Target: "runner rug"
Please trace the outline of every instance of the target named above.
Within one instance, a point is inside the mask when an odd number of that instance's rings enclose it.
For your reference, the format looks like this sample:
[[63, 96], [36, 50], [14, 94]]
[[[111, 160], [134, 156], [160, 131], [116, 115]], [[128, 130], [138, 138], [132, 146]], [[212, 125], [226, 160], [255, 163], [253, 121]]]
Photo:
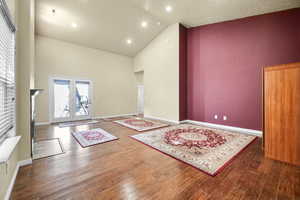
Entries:
[[132, 138], [141, 142], [155, 149], [194, 167], [214, 177], [218, 173], [236, 156], [241, 152], [257, 138], [254, 136], [240, 133], [214, 129], [205, 127], [186, 124], [174, 126], [166, 128], [152, 131], [141, 134], [131, 136]]
[[86, 121], [70, 122], [60, 123], [59, 126], [61, 128], [65, 127], [78, 126], [92, 124], [98, 123], [100, 121], [93, 120], [91, 121]]
[[170, 126], [167, 124], [165, 124], [148, 120], [141, 118], [130, 118], [128, 119], [120, 120], [114, 121], [114, 122], [129, 128], [133, 129], [137, 131], [146, 131], [159, 128]]
[[95, 129], [89, 130], [74, 132], [71, 133], [82, 147], [86, 147], [90, 146], [107, 142], [112, 141], [118, 139], [118, 138], [114, 136], [102, 129], [99, 128]]

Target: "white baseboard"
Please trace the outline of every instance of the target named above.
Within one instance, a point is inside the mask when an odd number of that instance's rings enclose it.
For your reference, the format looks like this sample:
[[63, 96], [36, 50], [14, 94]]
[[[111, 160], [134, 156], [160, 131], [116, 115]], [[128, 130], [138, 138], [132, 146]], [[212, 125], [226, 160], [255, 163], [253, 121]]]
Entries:
[[[92, 117], [91, 119], [95, 120], [97, 119], [101, 119], [110, 118], [117, 117], [130, 116], [137, 115], [137, 113], [131, 113], [127, 114], [123, 114], [115, 115], [102, 116]], [[51, 125], [51, 122], [37, 122], [36, 121], [35, 126], [38, 126]], [[78, 120], [74, 120], [72, 121], [76, 121]]]
[[50, 125], [52, 123], [48, 122], [37, 122], [36, 121], [35, 126], [39, 126]]
[[28, 160], [23, 160], [18, 162], [19, 166], [21, 167], [29, 165], [33, 164], [32, 163], [32, 159], [26, 159]]
[[180, 122], [181, 123], [189, 123], [197, 125], [201, 125], [213, 128], [221, 129], [231, 131], [233, 131], [246, 134], [254, 135], [260, 137], [262, 137], [262, 131], [260, 131], [249, 129], [242, 128], [230, 126], [223, 125], [210, 123], [197, 121], [191, 120], [185, 120]]
[[93, 117], [92, 119], [96, 120], [99, 119], [104, 119], [108, 118], [121, 117], [129, 116], [138, 115], [138, 113], [131, 113], [127, 114], [123, 114], [113, 115], [103, 116]]
[[146, 115], [143, 117], [146, 118], [157, 120], [164, 121], [169, 123], [180, 124], [180, 122], [175, 120], [171, 120], [163, 118], [157, 117]]
[[15, 169], [10, 183], [7, 190], [6, 194], [4, 198], [4, 200], [9, 200], [14, 186], [17, 175], [20, 167], [32, 164], [32, 159], [28, 159], [28, 160], [19, 161], [17, 164]]

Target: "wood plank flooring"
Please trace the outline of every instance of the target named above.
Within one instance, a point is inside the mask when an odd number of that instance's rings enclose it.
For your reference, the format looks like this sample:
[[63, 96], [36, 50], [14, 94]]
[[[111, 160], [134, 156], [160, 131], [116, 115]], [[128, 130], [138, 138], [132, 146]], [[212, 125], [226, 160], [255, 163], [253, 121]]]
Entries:
[[[216, 177], [211, 177], [187, 165], [129, 138], [129, 135], [139, 134], [138, 132], [116, 124], [108, 120], [99, 123], [85, 126], [60, 128], [54, 125], [37, 127], [38, 139], [55, 138], [60, 138], [66, 153], [58, 156], [37, 160], [30, 166], [22, 167], [18, 174], [12, 195], [12, 199], [22, 199], [26, 200], [45, 199], [54, 200], [58, 199], [67, 200], [82, 200], [97, 199], [101, 200], [114, 199], [138, 200], [143, 199], [168, 200], [174, 199], [178, 200], [193, 199], [203, 200], [210, 199], [226, 199], [230, 200], [239, 199], [247, 199], [251, 200], [260, 199], [280, 200], [291, 199], [295, 200], [300, 199], [300, 168], [265, 158], [261, 149], [261, 139], [251, 145]], [[71, 130], [81, 130], [100, 127], [121, 139], [83, 149], [71, 135]]]

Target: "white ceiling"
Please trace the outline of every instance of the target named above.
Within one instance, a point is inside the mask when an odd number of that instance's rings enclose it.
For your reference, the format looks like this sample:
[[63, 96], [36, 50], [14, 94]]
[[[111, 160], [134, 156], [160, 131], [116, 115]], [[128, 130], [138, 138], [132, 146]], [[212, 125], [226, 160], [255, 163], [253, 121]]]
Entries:
[[[300, 0], [36, 0], [36, 32], [41, 35], [79, 44], [85, 46], [109, 51], [128, 56], [133, 56], [142, 49], [158, 34], [169, 25], [177, 22], [181, 22], [187, 26], [190, 27], [230, 20], [250, 16], [298, 7], [300, 7]], [[142, 21], [148, 21], [148, 28], [142, 28], [141, 26]], [[168, 13], [165, 8], [169, 4], [172, 8], [172, 12]], [[132, 44], [128, 45], [125, 41], [131, 38]], [[70, 26], [73, 22], [77, 24], [77, 29]], [[55, 9], [55, 14], [52, 13], [52, 9]]]

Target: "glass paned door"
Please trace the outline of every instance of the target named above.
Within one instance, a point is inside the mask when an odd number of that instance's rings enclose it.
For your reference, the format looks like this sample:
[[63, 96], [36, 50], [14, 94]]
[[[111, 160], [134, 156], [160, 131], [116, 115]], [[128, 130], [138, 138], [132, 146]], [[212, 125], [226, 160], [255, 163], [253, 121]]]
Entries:
[[90, 90], [91, 86], [90, 81], [75, 81], [75, 115], [76, 119], [80, 119], [85, 118], [88, 116], [90, 116], [91, 103], [91, 99]]
[[91, 101], [91, 81], [85, 80], [64, 79], [56, 78], [50, 78], [50, 114], [51, 122], [58, 122], [79, 120], [90, 119], [91, 117], [91, 110], [92, 106]]
[[54, 79], [53, 83], [53, 87], [54, 99], [53, 105], [54, 119], [58, 120], [59, 121], [68, 120], [71, 116], [71, 109], [70, 111], [71, 106], [70, 103], [71, 103], [70, 99], [71, 85], [71, 81], [69, 80], [58, 80]]

